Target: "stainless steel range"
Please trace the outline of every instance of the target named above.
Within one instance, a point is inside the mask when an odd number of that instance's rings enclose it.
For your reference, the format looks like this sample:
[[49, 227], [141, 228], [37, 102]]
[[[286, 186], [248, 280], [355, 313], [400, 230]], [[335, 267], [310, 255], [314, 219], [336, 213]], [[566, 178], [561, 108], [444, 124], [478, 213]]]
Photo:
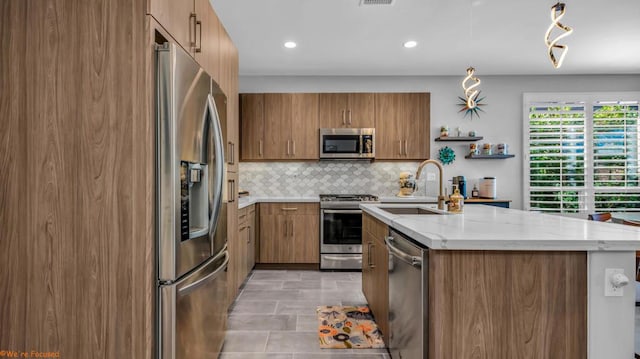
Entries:
[[379, 203], [378, 196], [366, 194], [322, 194], [320, 198], [320, 220], [321, 224], [320, 235], [321, 240], [320, 257], [320, 269], [331, 270], [361, 270], [362, 266], [362, 210], [358, 207], [362, 203]]

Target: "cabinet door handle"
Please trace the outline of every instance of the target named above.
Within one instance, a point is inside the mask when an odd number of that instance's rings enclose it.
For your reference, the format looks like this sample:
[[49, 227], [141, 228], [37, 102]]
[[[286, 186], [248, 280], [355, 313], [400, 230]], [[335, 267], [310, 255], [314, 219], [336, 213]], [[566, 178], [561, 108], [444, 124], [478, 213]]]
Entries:
[[371, 243], [370, 244], [369, 258], [371, 259], [370, 262], [369, 267], [372, 269], [376, 267], [375, 263], [374, 262], [373, 257], [371, 255], [371, 251], [375, 248], [375, 244]]
[[296, 211], [299, 209], [296, 207], [284, 207], [282, 208], [281, 209], [281, 210], [286, 211]]
[[195, 41], [196, 35], [195, 36], [196, 30], [196, 15], [195, 13], [191, 13], [189, 17], [189, 38], [190, 46], [195, 47], [196, 45]]
[[289, 233], [292, 238], [293, 236], [293, 220], [288, 221], [290, 222], [290, 224], [291, 228]]
[[200, 20], [196, 20], [196, 27], [199, 27], [199, 45], [196, 44], [195, 52], [199, 54], [202, 50], [202, 23]]
[[402, 140], [399, 140], [399, 154], [401, 157], [402, 153]]
[[249, 232], [247, 238], [247, 243], [251, 243], [251, 226], [249, 226], [251, 225], [247, 226]]
[[263, 141], [261, 140], [259, 140], [259, 156], [262, 157], [263, 153]]
[[235, 194], [234, 196], [235, 188], [235, 180], [230, 180], [228, 181], [229, 185], [229, 197], [228, 202], [231, 203], [231, 202], [235, 202]]
[[352, 123], [352, 112], [350, 108], [348, 111], [348, 124], [351, 125]]
[[346, 125], [346, 111], [344, 108], [342, 111], [342, 124], [345, 125]]
[[404, 142], [404, 152], [405, 156], [408, 156], [408, 142], [406, 139]]
[[231, 153], [232, 161], [231, 163], [232, 165], [235, 164], [235, 143], [233, 142], [231, 142]]
[[290, 142], [291, 141], [287, 140], [287, 156], [291, 155], [290, 154]]
[[287, 220], [285, 219], [284, 223], [283, 221], [284, 231], [284, 237], [287, 237]]
[[292, 155], [295, 156], [295, 151], [296, 153], [295, 148], [295, 142], [294, 140], [290, 141], [292, 142]]
[[228, 141], [228, 164], [232, 165], [233, 163], [233, 143], [230, 141]]

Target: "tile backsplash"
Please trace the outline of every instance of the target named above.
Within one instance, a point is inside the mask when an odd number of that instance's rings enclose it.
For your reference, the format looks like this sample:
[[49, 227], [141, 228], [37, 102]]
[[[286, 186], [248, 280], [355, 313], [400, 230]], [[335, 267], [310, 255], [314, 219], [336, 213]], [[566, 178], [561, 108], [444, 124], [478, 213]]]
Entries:
[[[316, 195], [324, 193], [368, 193], [383, 196], [394, 196], [399, 190], [398, 180], [400, 172], [404, 171], [415, 172], [419, 162], [376, 162], [354, 161], [321, 161], [319, 162], [246, 162], [240, 163], [240, 174], [239, 181], [241, 190], [249, 190], [252, 196], [299, 196], [303, 197]], [[425, 195], [424, 182], [420, 182], [416, 195]]]

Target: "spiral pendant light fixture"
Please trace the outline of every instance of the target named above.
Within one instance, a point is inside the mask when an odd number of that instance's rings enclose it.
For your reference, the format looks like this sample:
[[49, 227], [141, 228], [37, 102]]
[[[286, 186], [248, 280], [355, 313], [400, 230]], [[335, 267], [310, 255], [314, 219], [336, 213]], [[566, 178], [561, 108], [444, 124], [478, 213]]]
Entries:
[[464, 91], [467, 105], [467, 109], [471, 109], [475, 108], [477, 104], [476, 99], [479, 92], [476, 88], [480, 85], [481, 81], [480, 79], [474, 76], [476, 70], [472, 67], [468, 67], [466, 71], [467, 75], [462, 82], [462, 87]]
[[[561, 67], [567, 52], [568, 52], [568, 46], [566, 45], [558, 44], [558, 41], [572, 33], [573, 29], [569, 26], [563, 25], [560, 21], [565, 15], [566, 4], [558, 2], [551, 7], [551, 18], [552, 22], [545, 35], [545, 41], [548, 51], [549, 58], [555, 68]], [[551, 33], [555, 27], [564, 32], [560, 34], [554, 39], [551, 39]], [[553, 50], [558, 50], [557, 57]]]

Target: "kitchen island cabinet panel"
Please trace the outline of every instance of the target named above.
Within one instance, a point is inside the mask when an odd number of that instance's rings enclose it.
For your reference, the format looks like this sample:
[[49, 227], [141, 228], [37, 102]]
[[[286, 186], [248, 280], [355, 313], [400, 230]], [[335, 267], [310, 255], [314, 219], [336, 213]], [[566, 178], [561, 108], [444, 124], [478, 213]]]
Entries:
[[586, 358], [587, 326], [587, 261], [585, 252], [511, 252], [489, 251], [443, 251], [431, 250], [429, 254], [429, 342], [430, 358]]
[[259, 263], [281, 264], [302, 263], [312, 264], [319, 263], [319, 205], [315, 203], [261, 203], [259, 213]]
[[362, 272], [362, 281], [363, 291], [376, 322], [380, 329], [383, 335], [385, 343], [388, 345], [389, 341], [389, 281], [388, 277], [389, 263], [389, 253], [384, 241], [388, 234], [388, 226], [367, 214], [363, 214], [363, 249]]

